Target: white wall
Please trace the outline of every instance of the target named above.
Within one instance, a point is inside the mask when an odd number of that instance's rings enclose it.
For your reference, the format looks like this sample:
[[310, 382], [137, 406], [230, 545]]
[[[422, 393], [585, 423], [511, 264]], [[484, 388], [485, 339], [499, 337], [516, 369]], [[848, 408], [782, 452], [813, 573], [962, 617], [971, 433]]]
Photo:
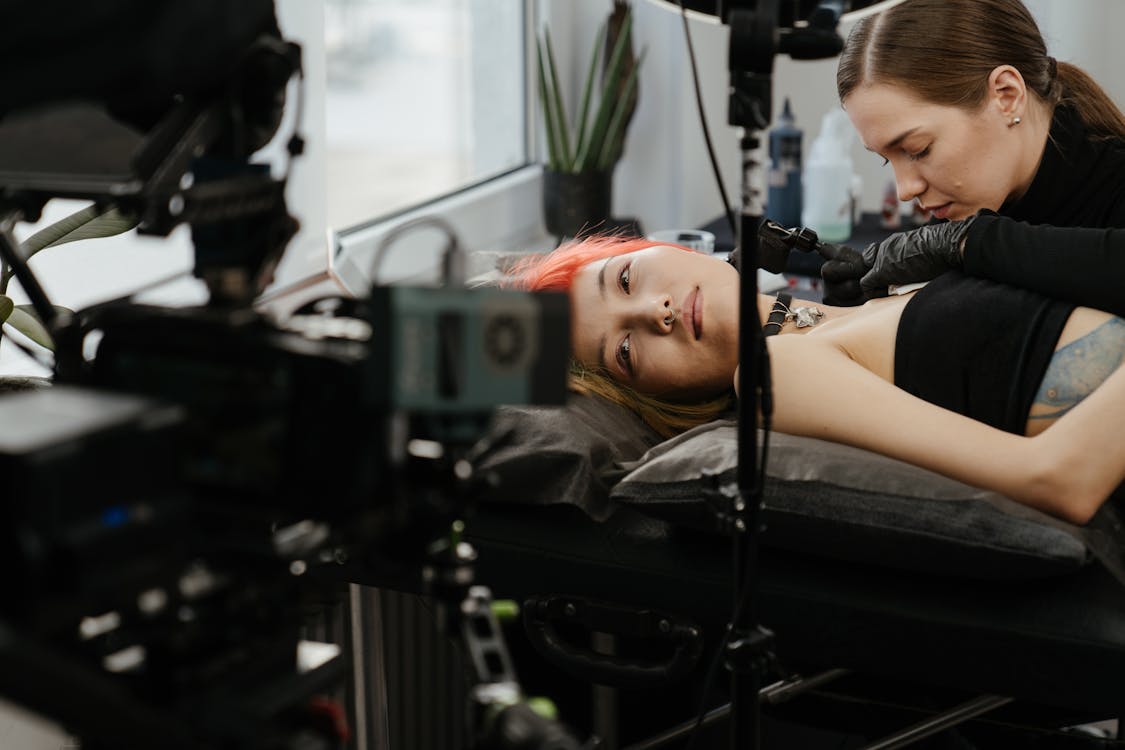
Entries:
[[1092, 75], [1107, 91], [1119, 106], [1125, 105], [1125, 53], [1120, 40], [1120, 31], [1125, 23], [1125, 4], [1117, 0], [1025, 0], [1043, 30], [1049, 53], [1059, 59], [1079, 65]]
[[[708, 159], [694, 94], [691, 71], [682, 49], [685, 45], [681, 17], [661, 7], [639, 2], [634, 33], [637, 46], [647, 46], [639, 102], [622, 163], [615, 176], [615, 212], [620, 216], [639, 216], [646, 231], [696, 226], [722, 213], [722, 203]], [[704, 105], [718, 161], [730, 199], [737, 202], [740, 158], [737, 131], [727, 125], [726, 28], [707, 19], [690, 21]]]

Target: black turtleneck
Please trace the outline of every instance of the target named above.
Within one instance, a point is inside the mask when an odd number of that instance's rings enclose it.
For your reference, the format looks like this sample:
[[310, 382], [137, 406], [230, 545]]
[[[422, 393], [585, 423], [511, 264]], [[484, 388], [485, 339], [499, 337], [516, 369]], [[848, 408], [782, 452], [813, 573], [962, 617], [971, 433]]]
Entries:
[[964, 265], [966, 273], [1032, 290], [1056, 299], [1100, 309], [1125, 317], [1125, 141], [1118, 139], [1090, 139], [1075, 110], [1067, 107], [1057, 108], [1041, 163], [1031, 186], [1022, 198], [1001, 208], [999, 213], [985, 212], [974, 221], [966, 237]]

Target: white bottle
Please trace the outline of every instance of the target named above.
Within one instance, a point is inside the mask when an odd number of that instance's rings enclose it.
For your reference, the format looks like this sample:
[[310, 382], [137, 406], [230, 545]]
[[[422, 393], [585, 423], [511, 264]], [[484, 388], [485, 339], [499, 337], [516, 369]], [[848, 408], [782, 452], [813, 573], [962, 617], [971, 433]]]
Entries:
[[813, 143], [803, 173], [803, 199], [802, 224], [816, 231], [820, 240], [830, 242], [845, 242], [852, 233], [852, 191], [853, 165], [850, 152], [854, 131], [845, 113], [835, 108], [824, 115], [820, 132]]

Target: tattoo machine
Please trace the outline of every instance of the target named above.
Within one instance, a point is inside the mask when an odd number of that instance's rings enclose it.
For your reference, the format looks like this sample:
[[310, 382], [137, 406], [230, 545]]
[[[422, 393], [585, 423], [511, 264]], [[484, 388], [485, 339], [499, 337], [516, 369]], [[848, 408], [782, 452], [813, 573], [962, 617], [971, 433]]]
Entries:
[[785, 272], [790, 251], [795, 249], [804, 252], [814, 252], [820, 243], [817, 233], [813, 230], [806, 227], [786, 228], [769, 219], [764, 219], [759, 230], [759, 264], [761, 268], [773, 273]]

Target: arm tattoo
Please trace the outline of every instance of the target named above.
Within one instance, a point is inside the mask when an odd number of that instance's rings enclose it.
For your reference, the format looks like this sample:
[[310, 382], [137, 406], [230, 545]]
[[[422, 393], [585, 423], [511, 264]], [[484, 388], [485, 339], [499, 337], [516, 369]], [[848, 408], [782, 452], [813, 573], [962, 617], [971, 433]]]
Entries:
[[1125, 320], [1114, 316], [1090, 332], [1056, 351], [1049, 365], [1032, 405], [1039, 406], [1044, 410], [1028, 419], [1056, 419], [1064, 415], [1091, 393], [1120, 366], [1125, 356]]

